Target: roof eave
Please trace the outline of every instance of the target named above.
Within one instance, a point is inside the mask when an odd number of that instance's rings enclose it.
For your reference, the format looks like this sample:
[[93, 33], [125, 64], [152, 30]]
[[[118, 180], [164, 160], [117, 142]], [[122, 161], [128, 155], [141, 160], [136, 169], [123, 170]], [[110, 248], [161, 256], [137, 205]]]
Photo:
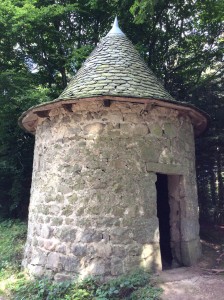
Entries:
[[62, 99], [58, 98], [50, 102], [43, 103], [32, 107], [23, 113], [20, 117], [18, 122], [20, 127], [26, 131], [30, 133], [35, 134], [36, 129], [38, 121], [38, 118], [44, 118], [48, 117], [49, 112], [53, 109], [63, 107], [69, 107], [69, 105], [74, 104], [78, 101], [103, 101], [107, 100], [123, 102], [139, 103], [144, 104], [147, 110], [147, 105], [152, 105], [156, 106], [165, 107], [177, 110], [183, 115], [187, 115], [189, 116], [194, 127], [195, 137], [201, 135], [207, 128], [210, 121], [210, 116], [203, 111], [195, 107], [194, 105], [187, 103], [164, 99], [145, 98], [141, 98], [126, 96], [99, 95], [99, 96], [90, 97], [82, 98], [76, 98]]

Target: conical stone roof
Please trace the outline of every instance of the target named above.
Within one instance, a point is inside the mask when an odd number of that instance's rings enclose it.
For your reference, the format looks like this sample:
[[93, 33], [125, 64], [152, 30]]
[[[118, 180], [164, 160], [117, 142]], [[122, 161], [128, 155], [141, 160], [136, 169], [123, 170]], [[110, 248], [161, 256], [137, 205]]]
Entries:
[[209, 117], [202, 111], [190, 104], [177, 101], [165, 90], [163, 86], [141, 58], [139, 54], [130, 41], [121, 30], [118, 25], [116, 18], [113, 27], [107, 35], [100, 42], [68, 85], [67, 87], [58, 98], [52, 101], [40, 104], [30, 108], [21, 115], [19, 119], [19, 125], [29, 132], [35, 133], [38, 122], [38, 120], [48, 117], [51, 110], [57, 108], [62, 107], [71, 110], [71, 105], [78, 101], [112, 100], [113, 101], [125, 101], [138, 103], [151, 104], [178, 110], [182, 113], [189, 116], [194, 127], [196, 136], [206, 129]]
[[124, 96], [142, 98], [150, 98], [164, 100], [174, 100], [171, 96], [165, 89], [153, 73], [142, 59], [137, 51], [131, 42], [119, 28], [116, 19], [113, 27], [106, 37], [103, 38], [68, 85], [58, 99], [66, 99], [85, 98], [105, 95], [118, 96]]

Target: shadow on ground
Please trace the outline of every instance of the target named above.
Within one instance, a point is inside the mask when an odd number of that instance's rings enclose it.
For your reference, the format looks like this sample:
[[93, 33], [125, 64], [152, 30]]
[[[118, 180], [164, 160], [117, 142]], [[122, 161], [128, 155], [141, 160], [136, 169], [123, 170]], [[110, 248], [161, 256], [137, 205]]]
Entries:
[[214, 299], [219, 300], [224, 300], [224, 226], [216, 226], [202, 225], [201, 228], [202, 256], [200, 260], [196, 266], [188, 268], [180, 268], [164, 271], [157, 274], [157, 279], [159, 282], [160, 287], [162, 287], [164, 291], [161, 300], [210, 300]]

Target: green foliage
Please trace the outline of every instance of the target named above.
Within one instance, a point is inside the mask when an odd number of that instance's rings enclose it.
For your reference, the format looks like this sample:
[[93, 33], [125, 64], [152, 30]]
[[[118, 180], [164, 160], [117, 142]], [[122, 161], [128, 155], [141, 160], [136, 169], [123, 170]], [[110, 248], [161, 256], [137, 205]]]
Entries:
[[90, 277], [78, 282], [72, 283], [70, 287], [65, 296], [65, 300], [80, 300], [95, 299], [95, 295], [97, 290], [100, 285], [100, 284], [97, 279], [98, 278]]
[[[223, 169], [223, 155], [219, 158], [220, 150], [224, 142], [223, 123], [223, 87], [222, 80], [224, 72], [223, 63], [223, 44], [224, 0], [200, 0], [196, 1], [174, 0], [113, 0], [109, 1], [97, 0], [60, 0], [56, 1], [48, 0], [1, 0], [0, 5], [0, 63], [1, 67], [0, 78], [0, 102], [1, 106], [0, 119], [0, 200], [1, 215], [7, 217], [16, 217], [25, 218], [27, 214], [32, 167], [33, 145], [33, 138], [18, 128], [17, 120], [21, 112], [34, 105], [44, 101], [52, 100], [59, 95], [69, 80], [77, 71], [85, 59], [96, 45], [101, 37], [105, 35], [109, 29], [115, 15], [118, 15], [121, 28], [134, 43], [149, 66], [163, 82], [167, 90], [178, 100], [192, 103], [211, 114], [213, 123], [206, 135], [198, 144], [198, 160], [203, 167], [198, 167], [200, 204], [201, 208], [208, 207], [205, 214], [218, 209], [218, 215], [223, 209], [223, 173], [217, 170]], [[204, 156], [205, 146], [208, 142], [210, 146]], [[215, 181], [219, 180], [219, 187], [215, 188]], [[209, 197], [203, 197], [208, 191]]]
[[21, 280], [18, 280], [17, 283], [12, 285], [11, 288], [11, 292], [12, 292], [14, 296], [13, 297], [14, 300], [20, 300], [24, 299], [29, 300], [42, 300], [46, 299], [49, 300], [53, 300], [66, 299], [66, 294], [70, 287], [71, 287], [71, 283], [70, 282], [60, 283], [54, 283], [50, 280], [45, 278], [40, 280], [34, 280], [32, 281], [28, 280], [24, 277], [22, 277]]
[[18, 217], [23, 218], [27, 216], [27, 211], [31, 178], [33, 150], [34, 139], [31, 135], [24, 132], [18, 125], [18, 119], [22, 112], [24, 110], [38, 102], [45, 101], [49, 99], [47, 95], [49, 89], [34, 85], [34, 80], [31, 75], [29, 77], [25, 72], [13, 70], [8, 70], [0, 74], [0, 100], [1, 104], [0, 119], [0, 191], [1, 195], [0, 200], [1, 216], [8, 217]]
[[79, 48], [74, 50], [72, 54], [72, 60], [71, 58], [72, 63], [71, 63], [70, 67], [74, 72], [80, 68], [84, 60], [86, 59], [93, 49], [93, 47], [89, 45], [90, 46], [82, 46]]
[[88, 278], [81, 281], [58, 283], [53, 282], [48, 279], [44, 279], [27, 282], [24, 278], [10, 289], [14, 292], [14, 300], [20, 300], [24, 299], [31, 300], [58, 300], [62, 299], [67, 300], [116, 300], [122, 299], [131, 300], [143, 299], [154, 300], [158, 299], [161, 294], [162, 290], [150, 285], [150, 277], [149, 273], [142, 271], [137, 271], [129, 275], [120, 277], [114, 280], [111, 280], [103, 284], [95, 278]]
[[26, 299], [29, 300], [45, 300], [43, 299], [52, 300], [62, 300], [60, 299], [69, 300], [88, 300], [95, 299], [95, 292], [99, 285], [97, 281], [92, 278], [88, 278], [81, 281], [69, 282], [71, 281], [57, 283], [50, 280], [46, 278], [39, 280], [35, 280], [29, 281], [26, 277], [22, 276], [20, 281], [19, 279], [16, 284], [13, 284], [10, 288], [13, 293], [13, 299], [18, 300]]
[[223, 57], [223, 42], [222, 38], [224, 9], [222, 0], [190, 1], [179, 0], [161, 1], [156, 1], [148, 0], [140, 1], [136, 0], [130, 9], [134, 17], [134, 21], [142, 31], [137, 41], [145, 46], [145, 58], [151, 67], [161, 79], [163, 78], [165, 86], [175, 97], [181, 101], [190, 101], [189, 93], [196, 89], [199, 85], [204, 84], [204, 73], [208, 67], [215, 67], [217, 63], [222, 61]]
[[152, 17], [154, 13], [155, 3], [157, 1], [153, 0], [143, 0], [141, 1], [134, 1], [133, 5], [130, 8], [130, 12], [134, 15], [135, 19], [135, 22], [138, 24], [143, 24], [147, 19], [148, 18]]
[[26, 236], [27, 225], [19, 221], [6, 220], [0, 222], [0, 251], [1, 255], [0, 262], [0, 280], [4, 277], [11, 272], [15, 272], [19, 270], [22, 257], [23, 248]]
[[99, 300], [110, 299], [125, 299], [130, 298], [131, 294], [136, 290], [141, 287], [144, 287], [148, 283], [150, 278], [150, 274], [146, 272], [139, 270], [139, 271], [129, 275], [130, 276], [122, 276], [116, 279], [110, 281], [98, 289], [96, 293], [99, 299]]

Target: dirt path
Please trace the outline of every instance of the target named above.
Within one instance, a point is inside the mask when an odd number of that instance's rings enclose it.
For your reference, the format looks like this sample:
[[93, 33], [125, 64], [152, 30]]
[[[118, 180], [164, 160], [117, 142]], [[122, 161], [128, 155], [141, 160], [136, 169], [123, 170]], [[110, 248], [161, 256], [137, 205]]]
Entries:
[[195, 268], [180, 268], [161, 272], [158, 276], [159, 285], [164, 291], [161, 298], [163, 300], [224, 300], [224, 275], [207, 275], [205, 271], [198, 267]]
[[224, 270], [224, 226], [211, 227], [207, 226], [201, 228], [202, 240], [202, 250], [203, 255], [198, 263], [195, 267], [187, 268], [180, 268], [164, 271], [158, 274], [157, 279], [160, 285], [163, 289], [162, 300], [224, 300], [224, 272], [217, 274], [212, 274], [212, 269], [220, 270]]

